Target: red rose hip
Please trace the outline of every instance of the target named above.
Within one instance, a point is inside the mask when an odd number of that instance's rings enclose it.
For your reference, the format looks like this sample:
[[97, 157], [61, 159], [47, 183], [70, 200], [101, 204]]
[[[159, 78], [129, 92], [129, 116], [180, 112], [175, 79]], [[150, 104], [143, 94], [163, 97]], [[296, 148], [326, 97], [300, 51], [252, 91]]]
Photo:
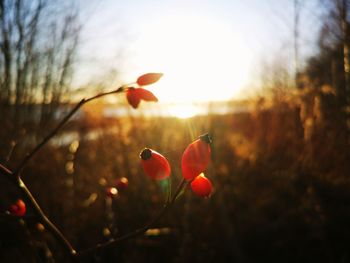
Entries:
[[171, 170], [170, 166], [168, 161], [164, 156], [157, 152], [148, 148], [146, 148], [140, 153], [141, 163], [141, 164], [146, 175], [150, 177], [151, 179], [160, 180], [164, 179], [170, 176]]
[[194, 193], [198, 196], [203, 197], [209, 197], [211, 194], [213, 189], [212, 184], [209, 179], [205, 177], [203, 173], [202, 173], [194, 179], [191, 183], [191, 188]]
[[14, 215], [19, 216], [24, 216], [26, 212], [26, 206], [22, 199], [19, 199], [15, 202], [17, 203], [12, 204], [9, 208], [9, 212]]
[[204, 172], [207, 167], [210, 160], [211, 150], [210, 146], [211, 142], [211, 139], [208, 133], [204, 135], [200, 136], [200, 138], [190, 144], [185, 150], [182, 156], [181, 164], [183, 177], [188, 181], [193, 179], [201, 173]]

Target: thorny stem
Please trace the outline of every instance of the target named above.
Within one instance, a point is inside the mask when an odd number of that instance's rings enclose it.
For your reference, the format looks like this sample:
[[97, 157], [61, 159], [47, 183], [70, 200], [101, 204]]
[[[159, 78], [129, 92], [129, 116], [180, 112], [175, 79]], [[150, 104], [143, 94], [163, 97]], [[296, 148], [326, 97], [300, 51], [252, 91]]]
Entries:
[[124, 91], [126, 86], [122, 86], [115, 90], [108, 92], [101, 93], [89, 98], [85, 99], [85, 98], [75, 105], [73, 109], [61, 120], [58, 124], [47, 136], [43, 138], [41, 142], [34, 147], [24, 158], [17, 167], [14, 172], [14, 175], [19, 176], [21, 172], [25, 166], [33, 157], [51, 138], [57, 134], [57, 133], [70, 119], [82, 106], [88, 102], [89, 102], [98, 98], [112, 94], [115, 94]]
[[188, 182], [184, 179], [182, 179], [170, 201], [166, 203], [163, 207], [163, 209], [159, 212], [157, 216], [152, 219], [149, 223], [138, 229], [132, 232], [115, 239], [111, 239], [111, 240], [104, 243], [98, 244], [92, 247], [82, 251], [76, 254], [77, 258], [82, 258], [92, 253], [96, 253], [114, 246], [119, 243], [125, 240], [135, 237], [144, 233], [149, 229], [164, 216], [171, 207], [181, 192], [186, 186]]
[[73, 262], [77, 262], [76, 257], [75, 259], [76, 252], [70, 243], [65, 237], [58, 229], [48, 218], [42, 210], [29, 190], [21, 179], [22, 178], [14, 176], [14, 173], [4, 166], [0, 164], [0, 174], [5, 176], [11, 181], [15, 183], [20, 189], [23, 195], [26, 202], [30, 207], [38, 218], [40, 222], [44, 225], [47, 230], [51, 232], [53, 236], [57, 239], [62, 246], [73, 261]]

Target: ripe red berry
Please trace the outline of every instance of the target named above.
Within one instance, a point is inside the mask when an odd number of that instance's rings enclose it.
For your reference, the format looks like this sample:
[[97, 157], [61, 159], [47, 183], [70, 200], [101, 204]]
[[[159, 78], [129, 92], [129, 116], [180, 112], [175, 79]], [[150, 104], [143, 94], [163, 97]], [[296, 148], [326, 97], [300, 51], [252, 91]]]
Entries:
[[135, 88], [131, 87], [127, 89], [126, 94], [127, 99], [129, 104], [134, 108], [137, 108], [141, 100], [148, 101], [158, 102], [158, 99], [153, 93], [148, 90], [141, 88]]
[[190, 144], [185, 150], [182, 156], [181, 164], [182, 168], [182, 174], [185, 179], [189, 181], [193, 179], [201, 173], [206, 169], [210, 160], [211, 150], [210, 146], [211, 140], [210, 136], [207, 134], [200, 136], [200, 138]]
[[118, 190], [114, 187], [110, 187], [106, 189], [106, 193], [107, 197], [112, 198], [113, 198], [118, 194]]
[[148, 73], [143, 75], [137, 78], [137, 84], [141, 86], [148, 85], [152, 84], [158, 81], [163, 75], [162, 73]]
[[166, 178], [170, 176], [171, 170], [170, 166], [168, 161], [164, 156], [157, 152], [148, 148], [145, 148], [140, 154], [141, 162], [143, 169], [147, 176], [148, 176], [153, 179], [157, 180], [161, 180]]
[[201, 197], [208, 197], [211, 195], [213, 187], [212, 188], [212, 184], [209, 179], [205, 177], [203, 173], [202, 173], [194, 179], [191, 183], [191, 188], [195, 194]]
[[117, 180], [116, 185], [117, 189], [121, 191], [126, 189], [128, 187], [128, 183], [129, 183], [127, 178], [126, 177], [122, 177], [118, 179]]
[[22, 201], [24, 200], [19, 199], [15, 202], [17, 203], [12, 204], [9, 208], [9, 212], [14, 215], [19, 216], [24, 216], [26, 212], [26, 206], [24, 202]]

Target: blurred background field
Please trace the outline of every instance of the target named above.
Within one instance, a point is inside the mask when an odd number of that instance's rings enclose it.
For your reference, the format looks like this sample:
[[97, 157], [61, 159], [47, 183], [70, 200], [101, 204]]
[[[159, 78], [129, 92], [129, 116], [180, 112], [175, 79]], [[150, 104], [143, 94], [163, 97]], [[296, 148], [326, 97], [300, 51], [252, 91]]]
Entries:
[[[213, 183], [215, 193], [208, 199], [198, 198], [188, 188], [164, 218], [158, 222], [155, 228], [138, 237], [123, 242], [114, 248], [85, 259], [89, 262], [350, 262], [350, 201], [349, 100], [350, 96], [348, 11], [350, 7], [348, 1], [284, 1], [286, 13], [275, 12], [282, 5], [268, 0], [264, 7], [272, 6], [275, 15], [283, 14], [285, 37], [278, 49], [269, 50], [268, 58], [252, 57], [253, 63], [260, 73], [251, 73], [248, 83], [234, 76], [242, 74], [237, 66], [221, 61], [228, 72], [216, 71], [209, 77], [212, 67], [201, 69], [200, 64], [210, 64], [217, 50], [206, 46], [209, 58], [203, 62], [194, 49], [176, 49], [176, 45], [161, 52], [172, 52], [188, 56], [194, 51], [197, 65], [188, 62], [193, 68], [182, 69], [177, 59], [167, 65], [154, 54], [155, 64], [142, 64], [143, 56], [133, 58], [132, 63], [141, 62], [141, 66], [128, 71], [120, 64], [100, 69], [105, 73], [94, 75], [91, 66], [82, 71], [79, 54], [87, 54], [79, 43], [88, 35], [82, 18], [92, 10], [101, 10], [94, 15], [100, 18], [110, 1], [105, 1], [100, 5], [92, 1], [85, 5], [72, 4], [69, 0], [60, 4], [48, 1], [41, 7], [41, 1], [0, 1], [2, 21], [1, 25], [0, 162], [13, 170], [28, 151], [34, 147], [81, 98], [113, 89], [122, 83], [150, 70], [164, 72], [164, 81], [150, 88], [159, 99], [159, 103], [142, 102], [138, 109], [131, 109], [123, 93], [85, 105], [43, 149], [30, 162], [23, 171], [23, 179], [45, 212], [79, 251], [134, 230], [144, 225], [161, 210], [166, 198], [166, 182], [155, 182], [146, 177], [140, 166], [139, 153], [146, 146], [165, 155], [172, 167], [172, 188], [181, 180], [181, 156], [187, 145], [208, 131], [213, 137], [212, 160], [205, 174]], [[23, 221], [0, 215], [0, 262], [68, 262], [60, 246], [37, 222], [29, 209]], [[0, 178], [0, 213], [4, 213], [10, 204], [21, 196], [5, 178]], [[205, 2], [202, 7], [194, 0], [188, 7], [181, 1], [174, 14], [186, 10], [187, 19], [196, 7], [206, 15], [212, 4]], [[106, 194], [106, 188], [115, 186], [121, 177], [127, 177], [129, 184], [111, 201]], [[221, 3], [213, 6], [218, 14], [228, 7], [234, 13], [245, 7]], [[255, 1], [248, 1], [251, 15], [263, 8]], [[120, 4], [120, 13], [131, 8], [138, 14], [139, 8]], [[52, 10], [56, 12], [50, 23], [55, 30], [45, 30]], [[305, 32], [311, 20], [315, 26], [314, 32]], [[112, 58], [129, 64], [129, 60], [113, 54]], [[96, 51], [94, 61], [103, 62], [103, 56]], [[208, 24], [215, 23], [214, 17], [204, 17]], [[179, 78], [173, 86], [167, 86], [174, 78]], [[185, 74], [189, 70], [194, 70], [193, 76]], [[151, 48], [135, 52], [152, 52]], [[245, 54], [255, 55], [256, 49]], [[220, 79], [218, 86], [214, 85], [215, 79]], [[95, 27], [105, 21], [96, 21]], [[257, 38], [263, 34], [257, 29]], [[164, 8], [162, 3], [156, 10]], [[109, 49], [101, 44], [101, 49]]]

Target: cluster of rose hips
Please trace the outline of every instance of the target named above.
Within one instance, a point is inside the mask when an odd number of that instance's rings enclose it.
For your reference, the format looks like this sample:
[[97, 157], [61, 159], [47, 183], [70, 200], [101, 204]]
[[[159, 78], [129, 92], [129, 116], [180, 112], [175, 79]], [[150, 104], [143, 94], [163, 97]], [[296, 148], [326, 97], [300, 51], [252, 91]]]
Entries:
[[[210, 146], [211, 142], [211, 138], [207, 133], [195, 141], [188, 145], [183, 154], [181, 164], [183, 178], [187, 181], [190, 182], [191, 188], [196, 195], [203, 197], [209, 197], [213, 190], [212, 184], [208, 178], [203, 173], [206, 169], [210, 160], [211, 150]], [[145, 172], [149, 177], [156, 180], [160, 180], [168, 178], [170, 176], [171, 170], [168, 160], [164, 156], [152, 149], [146, 148], [140, 154], [142, 165]], [[128, 102], [133, 108], [137, 108], [141, 101], [140, 100], [157, 102], [158, 100], [154, 94], [148, 90], [143, 88], [144, 86], [152, 84], [158, 81], [163, 75], [162, 73], [147, 73], [139, 77], [135, 84], [139, 87], [128, 87], [126, 90], [126, 97]], [[111, 187], [110, 191], [118, 192], [113, 189]]]
[[[157, 102], [158, 100], [156, 96], [151, 92], [141, 87], [152, 84], [158, 81], [163, 75], [162, 73], [148, 73], [138, 77], [135, 83], [136, 87], [129, 87], [121, 89], [126, 92], [126, 97], [128, 102], [133, 108], [137, 108], [141, 101], [141, 100], [148, 101]], [[111, 198], [117, 197], [118, 191], [124, 190], [128, 185], [128, 179], [124, 177], [117, 179], [116, 187], [110, 187], [106, 189], [106, 195]], [[22, 199], [18, 199], [15, 203], [11, 204], [7, 210], [10, 214], [18, 216], [24, 216], [26, 212], [26, 204]]]
[[[210, 160], [211, 152], [211, 139], [209, 133], [201, 136], [196, 140], [189, 144], [183, 153], [181, 161], [182, 176], [186, 181], [190, 183], [191, 188], [195, 194], [201, 197], [209, 197], [213, 190], [212, 184], [208, 178], [203, 173], [206, 169]], [[171, 173], [171, 168], [167, 159], [162, 155], [154, 150], [146, 148], [140, 153], [141, 163], [144, 171], [151, 179], [158, 180], [162, 180], [168, 178]]]
[[[194, 193], [201, 197], [209, 197], [213, 190], [212, 184], [209, 179], [205, 177], [204, 172], [206, 169], [210, 160], [211, 150], [210, 146], [211, 142], [211, 137], [207, 134], [201, 136], [186, 148], [182, 156], [181, 165], [183, 178], [188, 182], [189, 182]], [[164, 75], [161, 73], [148, 73], [138, 77], [133, 86], [123, 87], [122, 90], [126, 92], [126, 97], [128, 102], [133, 108], [137, 108], [142, 100], [146, 101], [157, 102], [158, 99], [152, 92], [142, 87], [156, 82]], [[159, 153], [146, 147], [140, 154], [142, 166], [146, 174], [151, 178], [157, 180], [162, 180], [168, 178], [171, 173], [171, 168], [167, 159]], [[106, 189], [106, 195], [111, 198], [117, 196], [118, 192], [127, 188], [128, 184], [128, 179], [124, 177], [117, 180], [116, 187], [110, 187]], [[18, 199], [15, 203], [11, 204], [7, 211], [11, 214], [18, 216], [24, 216], [26, 212], [26, 205], [22, 199]]]
[[142, 100], [146, 101], [157, 102], [158, 98], [150, 91], [141, 87], [152, 84], [158, 81], [163, 75], [162, 73], [147, 73], [137, 78], [137, 79], [136, 83], [138, 87], [137, 88], [133, 87], [128, 87], [126, 91], [126, 97], [128, 102], [132, 107], [136, 109]]

